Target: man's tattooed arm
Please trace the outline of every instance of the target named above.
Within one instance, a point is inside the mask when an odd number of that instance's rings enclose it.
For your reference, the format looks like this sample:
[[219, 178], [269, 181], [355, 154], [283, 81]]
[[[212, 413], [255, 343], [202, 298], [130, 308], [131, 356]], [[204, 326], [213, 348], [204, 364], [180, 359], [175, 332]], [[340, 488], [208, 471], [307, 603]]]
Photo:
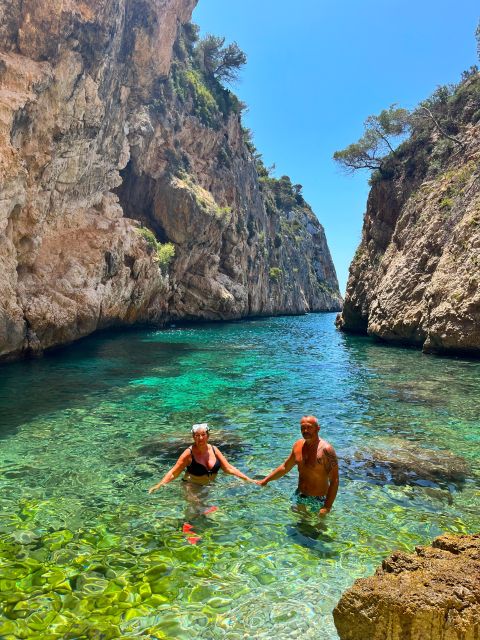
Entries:
[[323, 464], [327, 473], [330, 475], [332, 471], [337, 470], [338, 468], [338, 460], [335, 452], [333, 448], [329, 445], [322, 447], [322, 453], [321, 457], [317, 458], [318, 462]]
[[334, 470], [338, 469], [338, 460], [335, 452], [333, 448], [325, 448], [324, 451], [326, 463], [326, 469], [329, 474]]

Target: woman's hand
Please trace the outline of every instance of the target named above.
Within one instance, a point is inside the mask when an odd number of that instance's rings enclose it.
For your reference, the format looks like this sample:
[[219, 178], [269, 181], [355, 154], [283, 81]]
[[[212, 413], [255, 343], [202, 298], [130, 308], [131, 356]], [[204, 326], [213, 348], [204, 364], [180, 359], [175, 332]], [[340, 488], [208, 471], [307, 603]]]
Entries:
[[319, 515], [323, 516], [327, 515], [330, 511], [330, 508], [326, 508], [324, 507], [319, 510]]
[[165, 475], [160, 482], [153, 486], [149, 488], [148, 493], [151, 494], [158, 490], [161, 487], [165, 485], [175, 479], [187, 466], [191, 460], [191, 454], [190, 449], [186, 449], [180, 456], [176, 463]]
[[159, 489], [161, 485], [159, 484], [155, 485], [154, 485], [148, 489], [148, 494], [151, 494], [155, 492]]

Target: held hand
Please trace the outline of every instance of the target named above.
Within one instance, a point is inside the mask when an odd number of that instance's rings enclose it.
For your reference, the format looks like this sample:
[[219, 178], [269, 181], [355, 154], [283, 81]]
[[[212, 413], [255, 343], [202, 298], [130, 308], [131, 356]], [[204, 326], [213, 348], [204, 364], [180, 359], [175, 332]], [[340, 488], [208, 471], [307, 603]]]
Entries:
[[330, 509], [328, 508], [322, 507], [324, 508], [320, 509], [319, 514], [320, 516], [324, 516], [328, 514], [330, 511]]
[[154, 485], [148, 489], [148, 494], [151, 494], [158, 490], [160, 487], [160, 485]]
[[265, 478], [261, 480], [257, 480], [256, 482], [258, 485], [263, 487], [267, 485], [267, 483], [266, 478]]

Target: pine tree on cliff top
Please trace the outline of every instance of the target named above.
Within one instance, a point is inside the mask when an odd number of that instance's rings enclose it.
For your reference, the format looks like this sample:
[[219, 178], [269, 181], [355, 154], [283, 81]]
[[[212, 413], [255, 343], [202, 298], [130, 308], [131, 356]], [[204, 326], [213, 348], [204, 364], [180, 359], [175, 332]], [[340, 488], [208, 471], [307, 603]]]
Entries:
[[197, 54], [201, 65], [206, 74], [214, 77], [218, 80], [230, 83], [236, 81], [240, 70], [246, 63], [247, 59], [245, 54], [238, 46], [236, 42], [234, 42], [225, 47], [225, 38], [208, 34], [205, 38], [201, 40], [197, 48]]

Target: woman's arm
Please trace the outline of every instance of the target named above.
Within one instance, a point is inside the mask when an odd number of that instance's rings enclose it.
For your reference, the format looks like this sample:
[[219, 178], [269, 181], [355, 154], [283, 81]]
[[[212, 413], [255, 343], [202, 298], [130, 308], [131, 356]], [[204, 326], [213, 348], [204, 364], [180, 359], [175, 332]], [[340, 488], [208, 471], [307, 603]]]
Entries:
[[220, 452], [218, 448], [214, 447], [214, 451], [217, 457], [220, 462], [222, 470], [226, 473], [237, 477], [251, 483], [257, 484], [256, 481], [250, 478], [242, 472], [228, 462], [224, 455]]
[[190, 449], [186, 449], [181, 455], [174, 466], [169, 470], [158, 484], [152, 486], [148, 491], [149, 495], [150, 494], [156, 491], [162, 486], [170, 482], [179, 476], [186, 467], [190, 464], [191, 460], [191, 454]]

